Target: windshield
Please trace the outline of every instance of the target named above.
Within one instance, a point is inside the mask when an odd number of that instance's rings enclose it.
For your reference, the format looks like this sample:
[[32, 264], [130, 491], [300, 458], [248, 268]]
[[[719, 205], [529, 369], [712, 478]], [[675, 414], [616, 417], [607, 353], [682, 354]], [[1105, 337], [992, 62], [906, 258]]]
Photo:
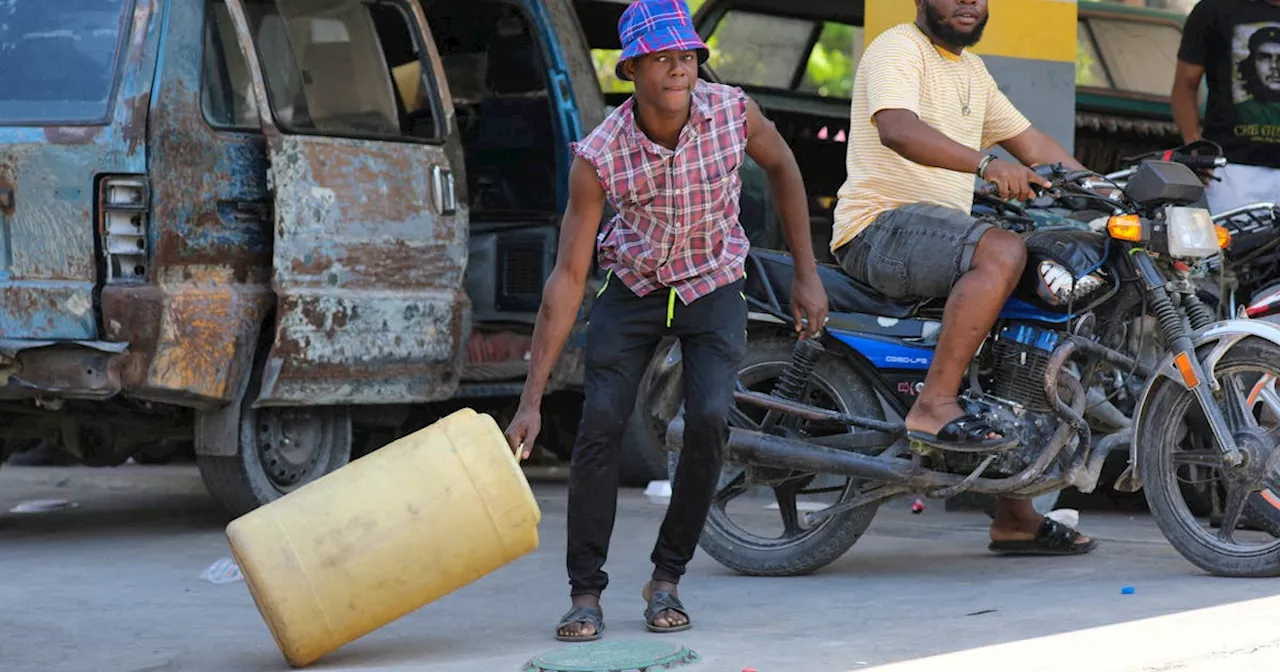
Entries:
[[121, 38], [131, 0], [0, 0], [0, 72], [4, 73], [0, 96], [0, 124], [40, 122], [85, 123], [101, 121], [107, 116]]
[[851, 94], [853, 77], [862, 48], [863, 28], [841, 23], [826, 22], [739, 10], [729, 10], [717, 24], [707, 42], [710, 52], [708, 67], [722, 82], [741, 86], [790, 91], [830, 98], [848, 99]]

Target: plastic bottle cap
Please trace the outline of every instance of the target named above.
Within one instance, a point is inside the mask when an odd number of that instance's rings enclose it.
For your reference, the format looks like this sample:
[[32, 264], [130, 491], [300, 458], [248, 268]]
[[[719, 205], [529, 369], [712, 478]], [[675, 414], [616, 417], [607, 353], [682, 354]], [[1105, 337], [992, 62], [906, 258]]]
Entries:
[[1130, 586], [1126, 586], [1121, 589], [1122, 594], [1129, 595], [1136, 593], [1134, 587]]

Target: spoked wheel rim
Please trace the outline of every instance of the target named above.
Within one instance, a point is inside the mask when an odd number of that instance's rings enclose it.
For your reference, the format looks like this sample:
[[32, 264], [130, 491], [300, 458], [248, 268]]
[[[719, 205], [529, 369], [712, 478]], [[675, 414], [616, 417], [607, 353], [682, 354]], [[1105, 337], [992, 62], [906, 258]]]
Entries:
[[[1248, 405], [1263, 426], [1280, 426], [1280, 390], [1277, 386], [1280, 381], [1280, 377], [1272, 373], [1267, 373], [1260, 378], [1250, 391], [1247, 400]], [[1259, 491], [1260, 498], [1268, 505], [1280, 511], [1280, 491], [1269, 487]]]
[[[844, 477], [793, 472], [787, 473], [750, 469], [726, 459], [708, 517], [708, 524], [719, 527], [734, 538], [735, 542], [756, 550], [775, 551], [802, 544], [836, 522], [839, 516], [825, 517], [809, 525], [805, 520], [807, 511], [820, 511], [847, 500], [860, 491], [858, 481]], [[801, 398], [805, 403], [847, 414], [858, 413], [832, 384], [816, 370]], [[744, 368], [739, 374], [739, 384], [748, 391], [769, 393], [786, 366], [786, 362], [763, 362]], [[757, 407], [744, 406], [731, 409], [729, 421], [731, 427], [759, 431], [767, 412]], [[812, 437], [846, 433], [850, 430], [843, 425], [801, 421], [788, 430]], [[761, 531], [779, 527], [781, 532], [775, 536]]]
[[335, 436], [335, 419], [323, 409], [307, 408], [266, 408], [257, 411], [254, 433], [257, 451], [263, 470], [272, 486], [283, 492], [288, 492], [313, 479], [325, 470]]
[[[1248, 505], [1280, 507], [1280, 407], [1280, 396], [1277, 392], [1277, 371], [1242, 362], [1218, 365], [1218, 378], [1223, 390], [1217, 395], [1219, 404], [1247, 461], [1243, 468], [1226, 467], [1192, 393], [1180, 394], [1174, 405], [1171, 419], [1189, 428], [1170, 450], [1162, 451], [1163, 469], [1180, 500], [1174, 503], [1173, 512], [1179, 525], [1215, 551], [1238, 556], [1266, 555], [1280, 550], [1280, 540], [1269, 534], [1241, 528]], [[1181, 486], [1189, 486], [1207, 490], [1208, 496], [1220, 498], [1214, 503], [1215, 515], [1207, 516], [1192, 509]], [[1215, 530], [1211, 518], [1218, 518]]]

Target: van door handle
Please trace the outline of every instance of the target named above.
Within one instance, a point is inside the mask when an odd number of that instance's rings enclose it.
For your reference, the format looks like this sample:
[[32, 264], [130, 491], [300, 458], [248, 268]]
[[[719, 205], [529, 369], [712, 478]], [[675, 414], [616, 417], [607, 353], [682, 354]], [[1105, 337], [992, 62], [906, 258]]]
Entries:
[[432, 197], [438, 213], [442, 215], [450, 215], [455, 213], [457, 208], [454, 178], [451, 170], [435, 164], [432, 168]]

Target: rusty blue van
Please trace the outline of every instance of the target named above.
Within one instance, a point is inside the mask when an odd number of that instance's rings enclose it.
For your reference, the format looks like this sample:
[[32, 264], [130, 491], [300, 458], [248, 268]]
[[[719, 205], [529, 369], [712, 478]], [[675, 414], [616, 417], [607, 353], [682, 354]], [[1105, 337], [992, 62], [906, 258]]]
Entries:
[[[342, 466], [374, 436], [384, 441], [404, 432], [410, 410], [458, 399], [513, 398], [521, 386], [543, 281], [554, 261], [560, 213], [567, 197], [568, 143], [599, 122], [605, 107], [569, 0], [11, 0], [0, 4], [0, 327], [0, 456], [52, 437], [82, 465], [116, 465], [159, 441], [187, 442], [213, 495], [233, 513], [243, 513]], [[581, 362], [573, 343], [553, 379], [561, 389], [581, 384]]]

